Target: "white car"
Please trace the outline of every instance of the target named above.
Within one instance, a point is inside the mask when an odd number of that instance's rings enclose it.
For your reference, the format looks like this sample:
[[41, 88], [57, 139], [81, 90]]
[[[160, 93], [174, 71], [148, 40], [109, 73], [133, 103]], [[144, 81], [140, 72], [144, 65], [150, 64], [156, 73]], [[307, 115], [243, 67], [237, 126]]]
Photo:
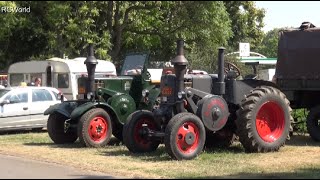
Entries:
[[24, 86], [26, 87], [9, 87], [0, 89], [0, 131], [14, 130], [35, 129], [41, 129], [47, 126], [47, 122], [48, 116], [44, 115], [44, 111], [52, 105], [57, 103], [61, 103], [59, 92], [56, 88], [46, 87]]

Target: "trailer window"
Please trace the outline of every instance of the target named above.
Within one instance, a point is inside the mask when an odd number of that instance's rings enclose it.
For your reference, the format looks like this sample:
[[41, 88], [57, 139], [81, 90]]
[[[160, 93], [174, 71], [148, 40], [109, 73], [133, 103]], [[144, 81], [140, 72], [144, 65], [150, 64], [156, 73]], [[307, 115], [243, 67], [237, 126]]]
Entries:
[[10, 86], [19, 86], [21, 82], [24, 82], [24, 78], [23, 74], [10, 74]]
[[59, 73], [58, 76], [58, 88], [69, 88], [69, 74], [65, 73]]

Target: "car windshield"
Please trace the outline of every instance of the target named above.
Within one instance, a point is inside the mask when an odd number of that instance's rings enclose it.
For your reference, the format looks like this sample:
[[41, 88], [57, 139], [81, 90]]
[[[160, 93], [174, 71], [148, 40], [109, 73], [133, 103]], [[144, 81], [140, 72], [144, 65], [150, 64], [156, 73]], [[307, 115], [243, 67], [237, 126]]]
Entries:
[[147, 54], [135, 54], [133, 55], [129, 55], [125, 58], [121, 73], [121, 75], [129, 75], [132, 70], [141, 72], [147, 57]]
[[5, 89], [0, 89], [0, 98], [4, 96], [4, 95], [10, 91], [11, 90]]

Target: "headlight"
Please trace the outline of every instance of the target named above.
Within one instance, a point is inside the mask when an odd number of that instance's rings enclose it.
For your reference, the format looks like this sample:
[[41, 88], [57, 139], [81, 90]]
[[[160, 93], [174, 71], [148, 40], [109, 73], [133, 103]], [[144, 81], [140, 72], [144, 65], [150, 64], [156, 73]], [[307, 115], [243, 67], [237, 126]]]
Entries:
[[185, 92], [183, 91], [179, 91], [178, 94], [178, 98], [181, 99], [184, 97], [185, 97]]
[[98, 88], [97, 93], [98, 96], [102, 96], [103, 94], [103, 92], [101, 88]]
[[142, 96], [144, 97], [148, 97], [149, 93], [150, 92], [146, 89], [145, 88], [142, 92]]

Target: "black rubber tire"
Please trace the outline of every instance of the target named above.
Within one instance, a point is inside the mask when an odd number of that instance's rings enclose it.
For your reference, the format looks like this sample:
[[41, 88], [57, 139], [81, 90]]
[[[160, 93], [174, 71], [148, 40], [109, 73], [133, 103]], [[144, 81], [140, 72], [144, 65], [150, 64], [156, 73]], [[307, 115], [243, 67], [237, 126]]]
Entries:
[[206, 137], [205, 148], [227, 148], [231, 146], [236, 139], [237, 138], [235, 134], [229, 129], [225, 125], [225, 127], [215, 133], [211, 131], [207, 131], [206, 133]]
[[143, 123], [149, 122], [147, 124], [149, 128], [155, 131], [160, 131], [160, 124], [158, 124], [155, 120], [152, 112], [145, 110], [140, 110], [132, 113], [128, 116], [127, 120], [124, 125], [123, 130], [123, 142], [130, 152], [137, 153], [141, 153], [152, 152], [156, 150], [161, 142], [160, 140], [153, 140], [143, 137], [137, 133], [142, 126], [142, 122]]
[[[78, 134], [80, 142], [83, 146], [88, 147], [96, 147], [94, 148], [102, 147], [106, 146], [109, 142], [111, 138], [112, 134], [112, 124], [111, 119], [109, 115], [104, 109], [100, 108], [93, 108], [88, 111], [81, 116], [78, 127]], [[97, 117], [101, 118], [105, 121], [106, 127], [102, 134], [104, 134], [102, 139], [98, 139], [98, 142], [93, 139], [95, 137], [90, 136], [89, 130], [90, 128], [94, 128], [91, 123]]]
[[64, 124], [67, 119], [67, 117], [59, 113], [52, 113], [54, 114], [50, 114], [47, 123], [47, 131], [49, 136], [54, 143], [57, 144], [73, 143], [77, 140], [78, 136], [76, 130], [68, 129], [65, 133], [64, 130]]
[[[243, 99], [237, 112], [237, 121], [236, 119], [237, 135], [239, 136], [239, 140], [242, 144], [247, 152], [269, 152], [278, 151], [285, 143], [285, 142], [289, 136], [290, 122], [292, 118], [291, 115], [291, 110], [289, 102], [284, 94], [279, 90], [273, 87], [267, 86], [262, 86], [254, 89]], [[263, 104], [273, 103], [279, 108], [279, 112], [284, 116], [283, 123], [280, 128], [281, 130], [277, 132], [277, 139], [272, 142], [268, 142], [259, 136], [258, 130], [256, 126], [257, 116], [259, 111], [263, 106]], [[274, 107], [273, 105], [268, 108]], [[279, 124], [276, 125], [279, 127]]]
[[[166, 127], [165, 132], [165, 136], [164, 140], [165, 148], [167, 152], [173, 159], [178, 160], [188, 160], [196, 158], [202, 151], [203, 150], [206, 138], [206, 132], [203, 123], [199, 117], [194, 114], [186, 112], [184, 112], [176, 115], [171, 119]], [[194, 138], [199, 140], [195, 147], [191, 147], [191, 152], [183, 152], [182, 148], [180, 151], [180, 149], [177, 140], [178, 133], [180, 128], [186, 124], [187, 123], [191, 123], [197, 127], [198, 132], [198, 138], [196, 137]], [[186, 129], [189, 129], [189, 125], [188, 128]]]
[[307, 116], [306, 124], [307, 128], [307, 130], [311, 138], [315, 141], [320, 141], [320, 106], [316, 106], [316, 107], [311, 108]]

